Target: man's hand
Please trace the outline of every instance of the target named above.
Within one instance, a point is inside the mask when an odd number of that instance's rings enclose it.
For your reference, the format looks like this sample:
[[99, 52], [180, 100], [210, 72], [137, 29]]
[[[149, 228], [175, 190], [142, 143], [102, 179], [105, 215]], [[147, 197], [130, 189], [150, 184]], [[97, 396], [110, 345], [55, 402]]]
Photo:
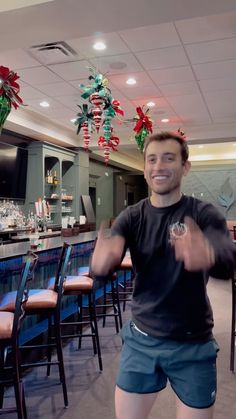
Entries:
[[185, 217], [184, 223], [187, 228], [185, 234], [173, 240], [172, 243], [175, 249], [176, 260], [183, 261], [186, 270], [190, 271], [194, 271], [205, 270], [211, 268], [215, 263], [215, 255], [214, 250], [208, 239], [206, 238], [201, 230], [195, 222], [189, 217]]
[[116, 235], [111, 237], [105, 227], [105, 223], [102, 223], [99, 231], [97, 240], [95, 248], [93, 254], [91, 262], [91, 269], [94, 274], [98, 276], [105, 276], [114, 270], [119, 264], [121, 260], [124, 251], [125, 239], [121, 236]]

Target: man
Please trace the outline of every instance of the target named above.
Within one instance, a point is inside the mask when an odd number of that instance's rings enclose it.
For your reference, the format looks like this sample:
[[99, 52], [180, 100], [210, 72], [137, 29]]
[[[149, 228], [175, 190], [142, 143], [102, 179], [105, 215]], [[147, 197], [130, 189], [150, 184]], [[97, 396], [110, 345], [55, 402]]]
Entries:
[[229, 278], [233, 270], [234, 256], [234, 247], [228, 233], [224, 218], [212, 205], [181, 194], [181, 178], [187, 175], [191, 165], [188, 159], [188, 143], [180, 136], [168, 132], [153, 135], [147, 139], [144, 148], [144, 175], [151, 192], [151, 196], [128, 208], [119, 215], [112, 227], [112, 233], [108, 238], [104, 230], [100, 230], [92, 261], [92, 271], [98, 275], [105, 275], [113, 271], [119, 264], [128, 247], [130, 251], [134, 270], [136, 274], [132, 304], [132, 320], [125, 324], [121, 332], [123, 344], [115, 398], [117, 419], [147, 419], [158, 392], [166, 386], [168, 380], [176, 396], [176, 419], [212, 419], [216, 392], [216, 361], [218, 346], [212, 335], [213, 321], [212, 311], [206, 292], [206, 287], [209, 275], [225, 278]]

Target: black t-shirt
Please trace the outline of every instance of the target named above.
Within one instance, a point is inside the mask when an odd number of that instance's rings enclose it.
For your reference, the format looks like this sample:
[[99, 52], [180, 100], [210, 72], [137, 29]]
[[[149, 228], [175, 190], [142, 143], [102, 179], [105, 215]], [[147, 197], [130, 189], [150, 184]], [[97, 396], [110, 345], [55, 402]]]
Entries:
[[206, 291], [209, 272], [202, 271], [194, 272], [185, 271], [183, 262], [176, 261], [174, 250], [170, 242], [170, 227], [184, 222], [184, 217], [189, 216], [194, 219], [204, 233], [209, 239], [214, 247], [217, 261], [210, 273], [215, 276], [225, 278], [229, 277], [232, 271], [233, 257], [233, 245], [228, 233], [224, 218], [212, 205], [190, 197], [182, 196], [181, 200], [169, 207], [159, 208], [152, 206], [149, 198], [145, 199], [123, 211], [117, 218], [112, 228], [112, 234], [119, 234], [125, 238], [126, 246], [130, 250], [135, 276], [132, 306], [132, 318], [138, 327], [152, 336], [162, 337], [180, 340], [207, 340], [212, 338], [213, 318], [211, 306]]

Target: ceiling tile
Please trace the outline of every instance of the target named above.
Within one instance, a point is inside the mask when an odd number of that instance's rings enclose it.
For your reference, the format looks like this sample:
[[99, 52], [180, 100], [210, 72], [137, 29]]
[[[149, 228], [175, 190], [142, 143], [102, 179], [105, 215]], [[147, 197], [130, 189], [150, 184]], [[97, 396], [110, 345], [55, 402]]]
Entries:
[[157, 97], [163, 96], [162, 95], [159, 89], [153, 84], [154, 85], [144, 86], [134, 86], [131, 88], [127, 87], [129, 86], [122, 88], [121, 91], [125, 96], [131, 100], [137, 99], [138, 100], [149, 101], [151, 97], [152, 98]]
[[228, 61], [221, 61], [210, 63], [201, 64], [197, 64], [193, 65], [193, 68], [198, 79], [199, 80], [206, 79], [210, 79], [230, 77], [235, 77], [236, 71], [236, 60], [230, 60]]
[[37, 86], [41, 84], [50, 83], [56, 82], [61, 80], [58, 76], [51, 71], [46, 68], [47, 67], [39, 66], [41, 67], [28, 68], [22, 69], [20, 72], [20, 76], [22, 80], [33, 86]]
[[108, 76], [108, 80], [118, 89], [124, 88], [126, 87], [131, 90], [136, 87], [143, 86], [147, 86], [154, 85], [151, 79], [145, 72], [141, 71], [137, 73], [136, 72], [132, 72], [131, 76], [136, 79], [136, 85], [127, 85], [126, 82], [128, 76], [127, 74], [111, 75]]
[[196, 82], [192, 81], [193, 82], [175, 83], [173, 83], [160, 86], [160, 90], [164, 96], [186, 95], [191, 94], [196, 94], [200, 93], [199, 88]]
[[236, 36], [236, 12], [232, 10], [232, 12], [219, 15], [214, 15], [182, 20], [176, 21], [175, 24], [181, 38], [184, 43], [190, 43], [206, 41], [214, 40], [224, 38], [230, 38]]
[[50, 107], [45, 108], [41, 106], [40, 105], [41, 100], [33, 99], [31, 99], [27, 101], [28, 109], [30, 110], [31, 108], [41, 113], [41, 112], [44, 113], [48, 111], [51, 112], [51, 108], [56, 109], [60, 108], [63, 106], [58, 101], [44, 95], [43, 100], [48, 102], [50, 106]]
[[198, 43], [196, 44], [186, 45], [186, 50], [191, 62], [194, 64], [199, 63], [210, 62], [215, 61], [226, 60], [236, 58], [236, 38], [232, 38], [230, 39], [226, 39], [208, 42]]
[[212, 91], [217, 91], [231, 89], [236, 89], [236, 78], [234, 77], [230, 77], [228, 78], [223, 78], [211, 79], [201, 80], [200, 79], [199, 84], [203, 92]]
[[218, 116], [221, 117], [233, 116], [236, 117], [236, 90], [226, 90], [224, 91], [218, 91], [206, 92], [204, 95], [205, 98], [208, 106], [211, 113], [214, 118]]
[[131, 50], [135, 52], [144, 50], [144, 51], [153, 49], [173, 46], [180, 45], [179, 37], [174, 27], [173, 23], [162, 23], [164, 24], [145, 26], [118, 32], [123, 40], [124, 40]]
[[49, 96], [56, 97], [56, 96], [67, 95], [72, 95], [78, 93], [78, 91], [72, 86], [68, 83], [64, 82], [57, 82], [59, 83], [55, 83], [40, 85], [38, 88], [40, 91]]
[[1, 51], [0, 54], [0, 62], [2, 66], [8, 67], [12, 70], [16, 71], [25, 68], [32, 67], [36, 67], [40, 65], [40, 63], [29, 55], [29, 54], [22, 49], [15, 49], [13, 50], [5, 51]]
[[195, 94], [196, 95], [188, 95], [182, 96], [180, 101], [178, 96], [170, 96], [166, 98], [178, 116], [184, 121], [189, 118], [192, 118], [193, 121], [211, 122], [209, 114], [205, 104], [200, 94], [199, 95]]
[[149, 70], [166, 68], [170, 67], [183, 66], [188, 64], [188, 60], [185, 53], [183, 48], [179, 46], [171, 47], [136, 53], [137, 57], [145, 69]]
[[174, 83], [187, 82], [195, 80], [194, 74], [189, 66], [185, 66], [181, 67], [169, 68], [158, 70], [154, 70], [148, 71], [148, 73], [154, 82], [159, 86], [166, 84]]
[[80, 94], [76, 95], [60, 96], [55, 97], [57, 101], [68, 107], [74, 111], [76, 114], [79, 110], [78, 105], [81, 105], [84, 101], [80, 96]]
[[143, 71], [143, 68], [133, 54], [123, 54], [119, 55], [99, 58], [92, 59], [90, 60], [93, 66], [100, 72], [108, 77], [113, 74], [123, 74], [125, 73]]
[[[166, 109], [170, 111], [170, 107], [166, 99], [162, 97], [159, 97], [155, 99], [156, 106], [153, 109], [154, 113], [157, 109]], [[135, 107], [140, 106], [144, 105], [139, 103], [141, 102], [138, 100], [132, 100], [132, 102], [135, 106]], [[152, 112], [152, 109], [149, 111]], [[145, 108], [147, 108], [146, 105]]]
[[[74, 50], [82, 55], [87, 58], [92, 58], [97, 57], [99, 58], [110, 55], [116, 55], [129, 52], [129, 49], [118, 34], [113, 32], [113, 33], [94, 34], [94, 36], [87, 37], [83, 37], [69, 40], [67, 42]], [[96, 51], [93, 47], [94, 43], [98, 41], [103, 41], [106, 45], [107, 49], [100, 51]]]
[[20, 96], [25, 104], [27, 104], [27, 100], [34, 99], [44, 100], [43, 99], [45, 95], [43, 93], [36, 89], [31, 86], [29, 86], [25, 84], [23, 85], [21, 84], [20, 92]]
[[80, 60], [82, 61], [77, 61], [58, 64], [53, 65], [49, 65], [48, 68], [52, 71], [58, 75], [63, 79], [67, 81], [72, 80], [83, 79], [89, 76], [90, 75], [89, 68], [91, 66], [88, 61], [84, 60]]

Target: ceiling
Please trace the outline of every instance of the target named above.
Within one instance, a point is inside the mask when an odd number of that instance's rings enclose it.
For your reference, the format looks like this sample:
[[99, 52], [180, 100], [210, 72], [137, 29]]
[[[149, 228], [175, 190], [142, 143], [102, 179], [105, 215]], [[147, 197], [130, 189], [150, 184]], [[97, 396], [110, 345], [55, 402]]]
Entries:
[[[82, 136], [76, 136], [76, 128], [71, 121], [78, 112], [78, 104], [82, 103], [80, 83], [88, 84], [89, 67], [93, 66], [108, 78], [113, 97], [120, 101], [126, 119], [134, 118], [137, 107], [152, 101], [156, 105], [149, 109], [155, 131], [182, 129], [186, 134], [194, 161], [236, 160], [236, 71], [236, 0], [230, 0], [193, 0], [128, 0], [98, 0], [79, 1], [75, 0], [9, 0], [0, 3], [0, 65], [4, 65], [17, 72], [20, 77], [20, 95], [27, 106], [10, 112], [5, 128], [24, 134], [36, 139], [48, 141], [64, 146], [83, 146]], [[115, 133], [120, 139], [119, 152], [113, 153], [110, 159], [135, 169], [142, 169], [142, 157], [134, 140], [133, 123], [114, 124]], [[32, 47], [47, 43], [57, 43], [57, 48], [44, 53]], [[94, 51], [93, 46], [95, 40], [103, 40], [108, 47], [103, 51]], [[93, 153], [102, 154], [97, 145], [97, 135], [92, 135], [91, 148]], [[133, 87], [126, 84], [127, 77], [135, 77], [137, 83]], [[62, 51], [64, 43], [75, 52], [65, 55]], [[47, 101], [51, 107], [43, 108], [39, 105], [41, 101]], [[162, 118], [169, 118], [169, 123], [162, 123]]]

